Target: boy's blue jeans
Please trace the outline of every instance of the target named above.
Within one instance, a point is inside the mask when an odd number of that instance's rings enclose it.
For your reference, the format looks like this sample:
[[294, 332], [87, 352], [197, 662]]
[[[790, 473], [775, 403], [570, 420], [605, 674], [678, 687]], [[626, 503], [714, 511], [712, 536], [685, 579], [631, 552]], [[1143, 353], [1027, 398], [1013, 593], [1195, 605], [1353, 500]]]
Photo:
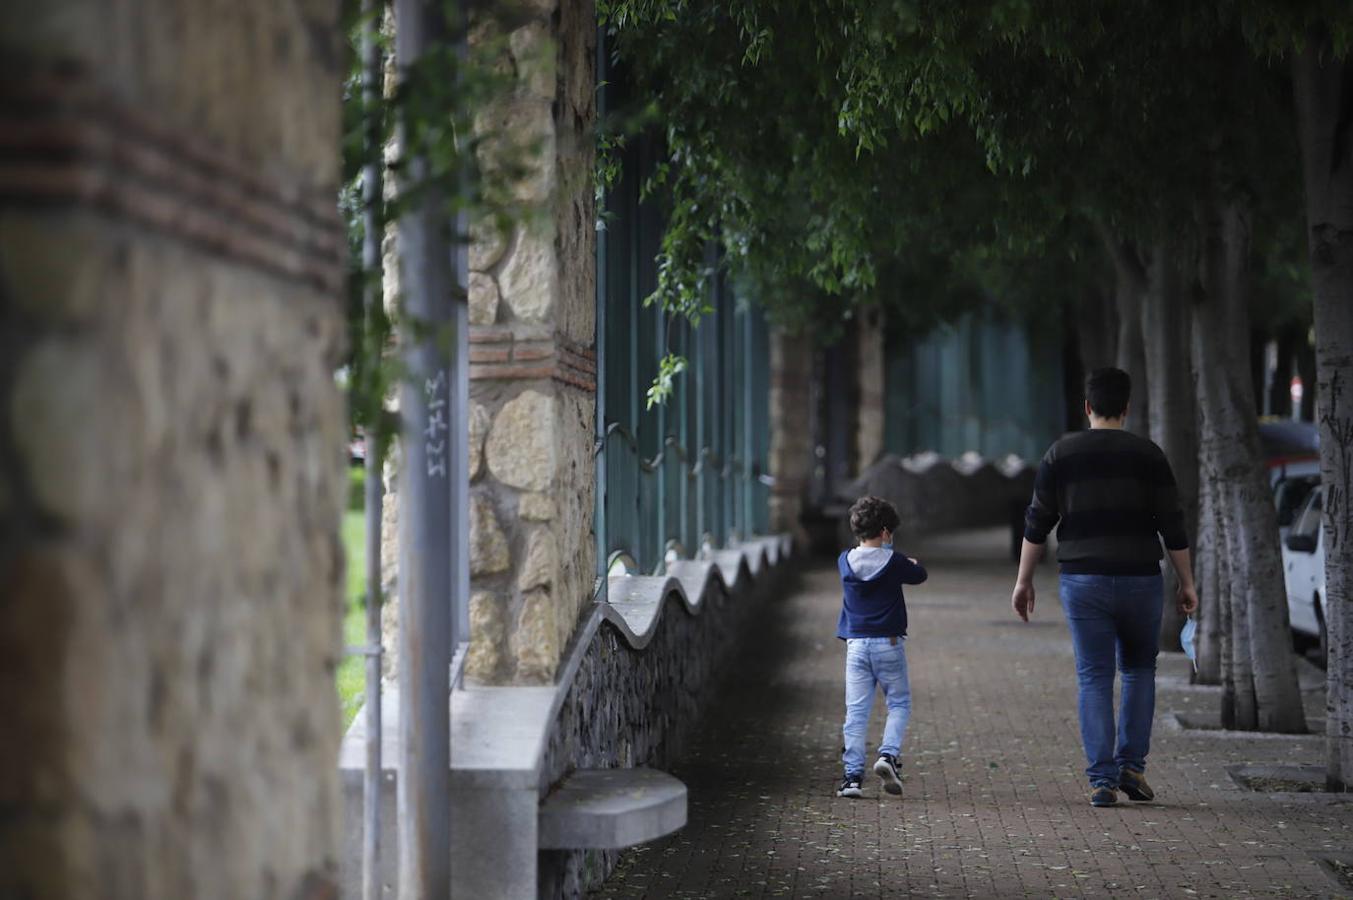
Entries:
[[[1156, 663], [1163, 604], [1163, 579], [1159, 576], [1060, 575], [1060, 598], [1071, 631], [1077, 667], [1081, 734], [1088, 765], [1086, 772], [1092, 786], [1118, 787], [1122, 768], [1144, 773], [1150, 742], [1154, 709]], [[1122, 680], [1121, 704], [1116, 732], [1113, 707], [1115, 661]]]
[[844, 745], [843, 762], [846, 775], [863, 776], [868, 723], [877, 685], [882, 687], [887, 708], [887, 718], [878, 753], [898, 757], [911, 711], [911, 699], [903, 637], [893, 638], [852, 638], [847, 640], [846, 667], [846, 713], [843, 731]]

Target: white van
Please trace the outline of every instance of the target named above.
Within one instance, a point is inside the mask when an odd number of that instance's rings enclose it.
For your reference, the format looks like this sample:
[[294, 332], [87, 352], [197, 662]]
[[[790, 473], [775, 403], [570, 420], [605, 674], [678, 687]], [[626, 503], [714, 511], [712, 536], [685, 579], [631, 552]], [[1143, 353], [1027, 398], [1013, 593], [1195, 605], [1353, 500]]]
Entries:
[[1325, 551], [1323, 543], [1323, 489], [1316, 485], [1295, 518], [1283, 544], [1282, 550], [1290, 623], [1295, 636], [1302, 642], [1318, 644], [1322, 660], [1327, 659], [1328, 643], [1325, 621]]

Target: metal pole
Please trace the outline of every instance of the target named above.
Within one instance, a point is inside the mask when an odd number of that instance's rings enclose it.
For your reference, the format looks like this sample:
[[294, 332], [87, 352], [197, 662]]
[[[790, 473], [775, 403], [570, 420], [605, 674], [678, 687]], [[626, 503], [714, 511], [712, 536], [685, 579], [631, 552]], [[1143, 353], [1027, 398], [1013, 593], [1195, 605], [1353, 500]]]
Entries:
[[[397, 789], [399, 824], [399, 887], [402, 900], [450, 900], [449, 694], [454, 563], [451, 554], [455, 431], [452, 425], [465, 411], [455, 407], [459, 339], [454, 312], [451, 237], [442, 193], [427, 181], [429, 166], [425, 159], [412, 154], [407, 161], [410, 183], [419, 189], [419, 200], [399, 219], [403, 291], [402, 341], [406, 372], [401, 388], [402, 440], [400, 543], [400, 763]], [[396, 54], [402, 76], [446, 35], [442, 0], [396, 0]], [[406, 154], [409, 150], [407, 130], [402, 138]]]
[[[382, 775], [380, 678], [381, 674], [381, 535], [383, 491], [379, 441], [374, 439], [369, 422], [364, 442], [366, 553], [366, 662], [365, 685], [366, 726], [366, 765], [364, 775], [364, 831], [362, 866], [362, 900], [380, 900], [380, 780]], [[381, 150], [374, 113], [381, 70], [380, 52], [374, 37], [376, 10], [374, 0], [363, 0], [361, 46], [363, 107], [366, 118], [363, 181], [363, 306], [369, 323], [373, 317], [376, 303], [381, 302], [374, 290], [375, 275], [380, 265], [380, 220], [376, 207], [381, 197]]]

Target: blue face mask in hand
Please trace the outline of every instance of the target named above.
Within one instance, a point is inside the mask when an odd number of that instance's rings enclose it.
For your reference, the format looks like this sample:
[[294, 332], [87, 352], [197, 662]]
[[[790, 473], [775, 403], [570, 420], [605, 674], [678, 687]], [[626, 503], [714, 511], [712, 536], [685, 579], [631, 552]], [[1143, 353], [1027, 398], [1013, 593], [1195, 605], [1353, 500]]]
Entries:
[[1180, 637], [1181, 644], [1186, 655], [1193, 664], [1194, 670], [1197, 671], [1196, 646], [1196, 621], [1193, 617], [1189, 617], [1181, 630]]

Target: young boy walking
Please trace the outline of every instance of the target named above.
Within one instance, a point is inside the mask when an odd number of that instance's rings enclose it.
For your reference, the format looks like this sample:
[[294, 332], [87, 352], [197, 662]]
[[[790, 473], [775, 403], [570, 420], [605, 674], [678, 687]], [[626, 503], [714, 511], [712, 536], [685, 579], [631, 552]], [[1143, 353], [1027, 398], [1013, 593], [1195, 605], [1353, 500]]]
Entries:
[[836, 636], [846, 642], [846, 712], [843, 730], [844, 744], [843, 761], [845, 773], [836, 796], [859, 799], [864, 771], [868, 722], [877, 687], [882, 687], [887, 708], [887, 719], [873, 771], [882, 779], [885, 791], [896, 796], [902, 794], [898, 758], [910, 715], [911, 701], [904, 644], [908, 620], [901, 586], [921, 584], [928, 578], [925, 569], [916, 561], [892, 550], [893, 533], [901, 521], [895, 508], [882, 498], [867, 496], [858, 500], [850, 510], [850, 526], [859, 546], [842, 553], [837, 561], [843, 589], [843, 605]]

